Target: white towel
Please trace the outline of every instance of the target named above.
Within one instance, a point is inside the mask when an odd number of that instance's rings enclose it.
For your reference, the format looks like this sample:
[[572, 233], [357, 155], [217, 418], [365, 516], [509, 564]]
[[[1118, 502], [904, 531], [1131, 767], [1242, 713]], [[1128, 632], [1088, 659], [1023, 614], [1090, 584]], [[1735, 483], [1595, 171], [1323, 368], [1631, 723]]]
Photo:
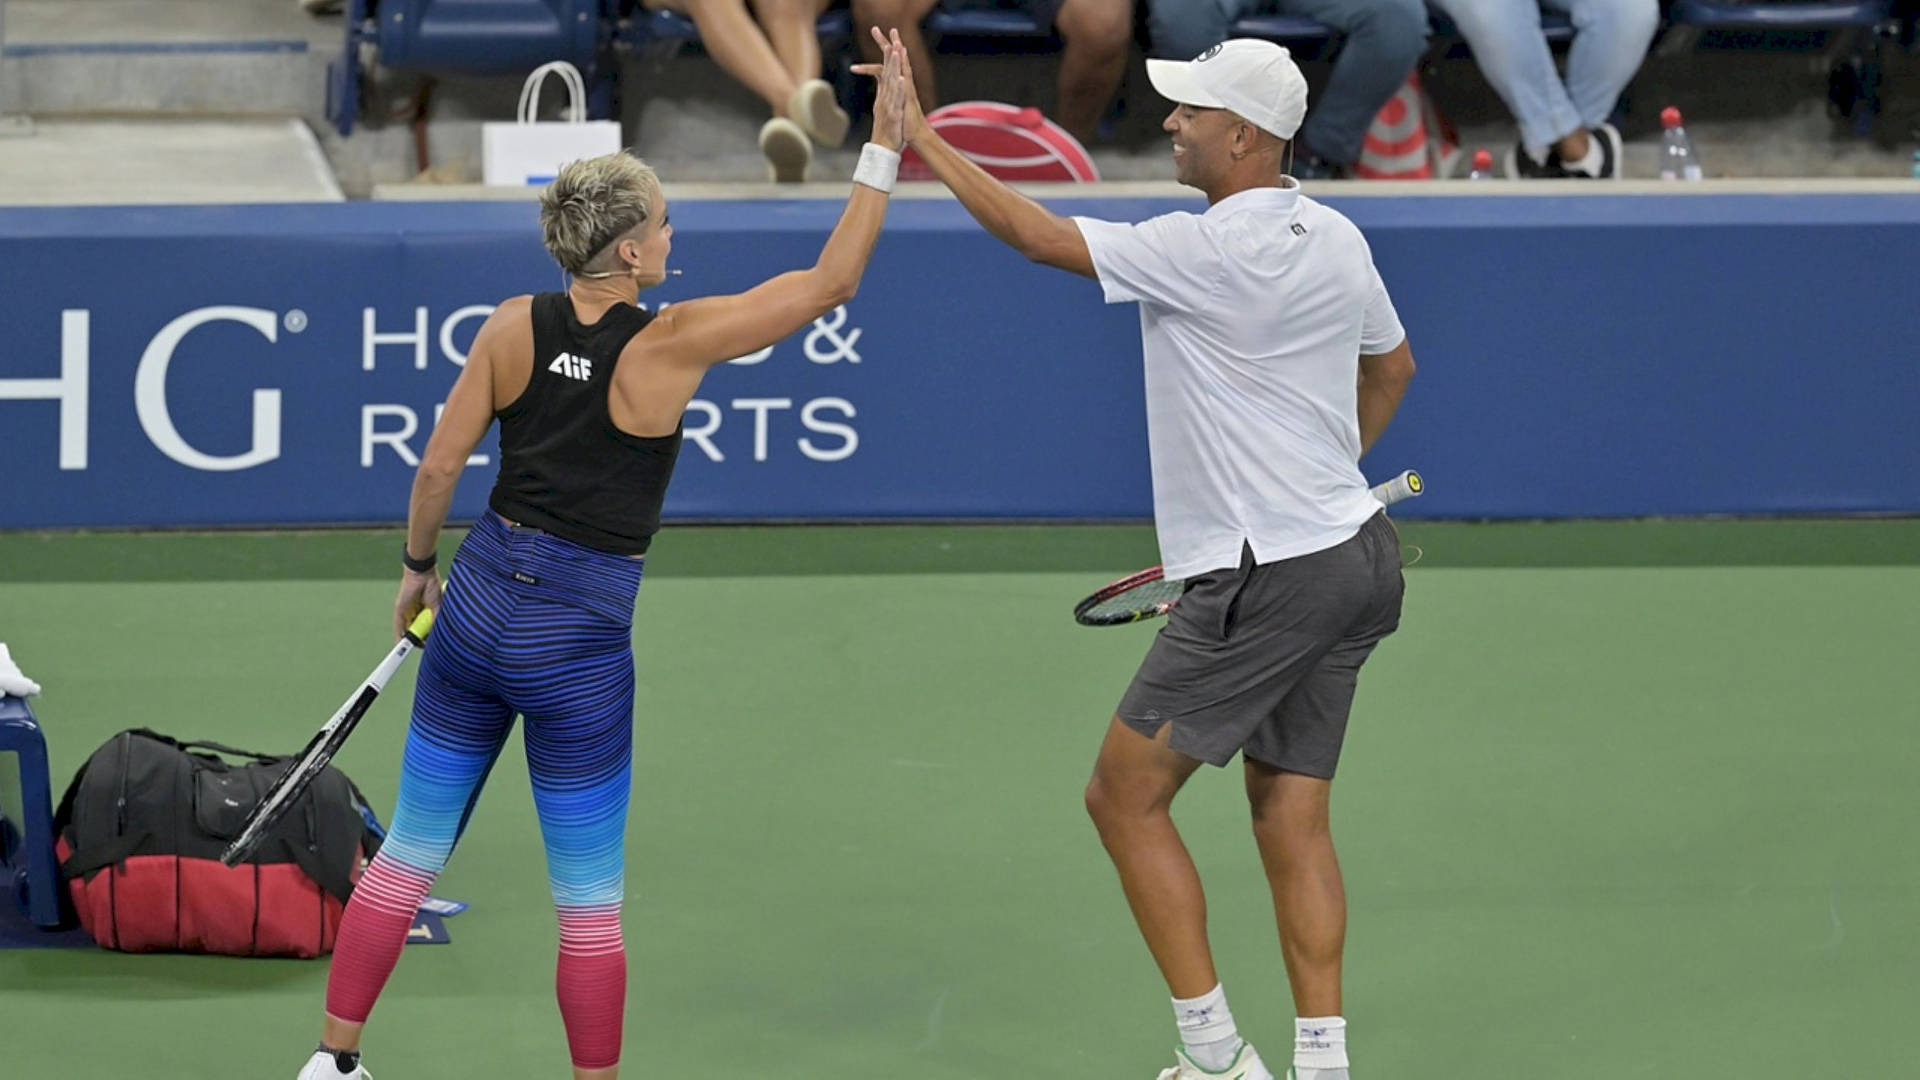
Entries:
[[0, 695], [9, 695], [24, 698], [40, 693], [41, 689], [39, 684], [24, 675], [11, 657], [8, 648], [4, 643], [0, 643]]

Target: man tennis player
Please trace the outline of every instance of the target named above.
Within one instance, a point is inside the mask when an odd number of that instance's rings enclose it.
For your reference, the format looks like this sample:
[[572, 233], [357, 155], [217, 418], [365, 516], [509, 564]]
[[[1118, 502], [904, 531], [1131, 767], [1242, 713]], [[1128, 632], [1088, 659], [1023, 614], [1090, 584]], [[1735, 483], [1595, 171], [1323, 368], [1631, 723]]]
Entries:
[[[507, 299], [484, 323], [427, 447], [414, 484], [395, 621], [396, 636], [424, 606], [438, 609], [420, 671], [392, 827], [346, 908], [329, 974], [322, 1040], [298, 1080], [368, 1076], [358, 1061], [362, 1027], [397, 960], [420, 902], [445, 864], [519, 712], [560, 927], [556, 988], [576, 1078], [614, 1078], [620, 1058], [626, 983], [621, 917], [624, 832], [630, 793], [634, 678], [631, 622], [644, 562], [682, 439], [682, 415], [708, 368], [782, 340], [853, 297], [880, 232], [899, 159], [906, 94], [903, 48], [895, 37], [880, 68], [873, 141], [863, 151], [847, 207], [812, 268], [780, 275], [743, 294], [677, 303], [658, 316], [637, 305], [639, 290], [664, 281], [673, 232], [655, 172], [633, 157], [617, 154], [567, 164], [541, 197], [540, 216], [546, 247], [572, 278], [568, 291]], [[501, 465], [489, 506], [461, 546], [444, 599], [434, 570], [436, 542], [468, 455], [497, 418], [501, 427]]]
[[1377, 642], [1397, 627], [1403, 590], [1398, 540], [1355, 464], [1394, 414], [1414, 367], [1406, 339], [1361, 233], [1344, 216], [1305, 197], [1282, 169], [1306, 108], [1306, 83], [1284, 48], [1259, 40], [1230, 40], [1189, 62], [1148, 61], [1153, 86], [1178, 105], [1166, 119], [1178, 179], [1206, 193], [1206, 213], [1172, 213], [1135, 225], [1058, 216], [1007, 188], [946, 144], [909, 102], [907, 137], [937, 176], [990, 232], [1033, 260], [1099, 280], [1107, 302], [1140, 304], [1156, 525], [1166, 576], [1188, 585], [1111, 721], [1085, 797], [1142, 933], [1171, 990], [1182, 1046], [1162, 1080], [1265, 1080], [1272, 1075], [1237, 1030], [1210, 954], [1201, 882], [1168, 813], [1174, 796], [1202, 761], [1221, 767], [1241, 752], [1258, 847], [1270, 882], [1297, 1013], [1293, 1065], [1298, 1080], [1345, 1080], [1349, 1071], [1340, 987], [1346, 901], [1329, 829], [1329, 794], [1360, 667]]

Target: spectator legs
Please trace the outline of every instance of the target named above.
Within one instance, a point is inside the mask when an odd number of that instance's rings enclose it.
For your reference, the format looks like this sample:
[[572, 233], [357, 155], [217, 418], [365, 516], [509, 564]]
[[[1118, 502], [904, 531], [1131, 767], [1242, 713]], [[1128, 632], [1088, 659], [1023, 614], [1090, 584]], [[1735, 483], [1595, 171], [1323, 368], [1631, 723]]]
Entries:
[[1327, 161], [1349, 167], [1359, 159], [1365, 135], [1376, 114], [1401, 87], [1426, 49], [1429, 26], [1423, 0], [1278, 0], [1279, 11], [1310, 17], [1343, 33], [1347, 42], [1317, 103], [1311, 107], [1299, 137], [1304, 149]]
[[702, 41], [710, 57], [728, 74], [765, 101], [775, 116], [784, 116], [798, 81], [784, 64], [764, 33], [749, 14], [744, 0], [673, 0], [665, 6], [688, 15], [699, 29]]
[[937, 0], [852, 0], [851, 8], [855, 23], [855, 36], [864, 59], [877, 63], [883, 58], [871, 37], [871, 29], [876, 26], [884, 32], [898, 29], [913, 69], [916, 94], [923, 109], [931, 113], [938, 105], [932, 58], [920, 24], [932, 10]]
[[772, 49], [796, 84], [821, 77], [823, 69], [817, 22], [827, 5], [827, 0], [751, 0], [753, 11]]
[[1064, 41], [1058, 74], [1055, 120], [1084, 145], [1092, 142], [1097, 124], [1118, 89], [1123, 77], [1132, 33], [1131, 0], [1064, 0], [1055, 23]]
[[[1228, 37], [1233, 19], [1251, 11], [1251, 4], [1238, 0], [1147, 0], [1148, 24], [1151, 54], [1158, 59], [1190, 60]], [[1229, 10], [1230, 4], [1245, 10]]]
[[1584, 128], [1595, 128], [1610, 118], [1622, 93], [1643, 62], [1660, 20], [1659, 0], [1542, 0], [1543, 6], [1570, 15], [1577, 32], [1568, 58], [1565, 87]]
[[1563, 141], [1577, 141], [1580, 145], [1560, 148], [1585, 153], [1586, 127], [1560, 79], [1551, 51], [1542, 33], [1538, 0], [1435, 0], [1448, 13], [1471, 48], [1480, 71], [1508, 107], [1519, 126], [1522, 146], [1539, 161]]

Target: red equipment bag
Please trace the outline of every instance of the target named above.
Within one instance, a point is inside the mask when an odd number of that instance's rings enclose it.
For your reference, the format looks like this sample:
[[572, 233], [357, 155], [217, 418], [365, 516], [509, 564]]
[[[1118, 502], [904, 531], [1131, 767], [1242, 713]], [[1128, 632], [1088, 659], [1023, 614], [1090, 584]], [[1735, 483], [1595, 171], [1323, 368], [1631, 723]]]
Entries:
[[[68, 787], [55, 816], [58, 855], [81, 925], [100, 946], [128, 952], [176, 951], [244, 956], [313, 957], [331, 953], [344, 907], [362, 867], [380, 843], [360, 794], [345, 775], [329, 766], [277, 824], [247, 863], [229, 868], [219, 858], [288, 761], [208, 742], [185, 743], [143, 728], [120, 732], [93, 754]], [[248, 760], [235, 766], [219, 755]]]
[[[1071, 134], [1048, 119], [1036, 108], [1024, 108], [996, 102], [975, 101], [950, 104], [927, 115], [928, 122], [944, 139], [989, 174], [1008, 182], [1098, 182], [1098, 171], [1084, 147]], [[902, 180], [934, 180], [932, 172], [910, 147], [903, 154], [898, 176]]]

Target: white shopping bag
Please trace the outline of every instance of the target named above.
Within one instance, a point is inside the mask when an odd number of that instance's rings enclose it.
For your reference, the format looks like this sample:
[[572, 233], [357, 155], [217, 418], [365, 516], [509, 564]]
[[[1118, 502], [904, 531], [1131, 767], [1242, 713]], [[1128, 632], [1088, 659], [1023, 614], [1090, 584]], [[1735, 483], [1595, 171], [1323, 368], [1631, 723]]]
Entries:
[[[572, 64], [557, 60], [539, 67], [525, 80], [515, 122], [488, 122], [483, 125], [483, 181], [489, 185], [544, 185], [552, 180], [561, 166], [571, 161], [614, 153], [622, 148], [619, 122], [585, 120], [585, 89], [580, 73]], [[559, 74], [569, 93], [569, 106], [565, 122], [536, 122], [540, 90], [548, 74]]]

